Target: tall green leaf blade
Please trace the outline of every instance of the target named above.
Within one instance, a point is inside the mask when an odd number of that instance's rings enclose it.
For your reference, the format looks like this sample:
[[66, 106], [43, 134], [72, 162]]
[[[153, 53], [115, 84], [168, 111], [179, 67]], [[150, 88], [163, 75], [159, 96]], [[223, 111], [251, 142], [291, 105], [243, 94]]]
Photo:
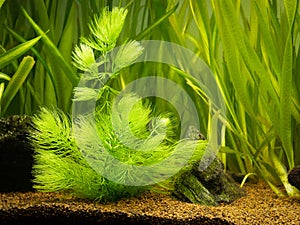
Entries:
[[[77, 41], [77, 37], [74, 37], [74, 33], [77, 33], [76, 9], [76, 4], [72, 4], [71, 8], [70, 8], [68, 16], [66, 19], [62, 34], [61, 33], [60, 43], [58, 47], [59, 50], [66, 61], [71, 63], [72, 59], [71, 58], [71, 53], [73, 48]], [[72, 85], [66, 86], [65, 84], [69, 82], [67, 77], [63, 76], [56, 76], [56, 80], [57, 84], [59, 98], [58, 105], [60, 108], [66, 111], [70, 108], [71, 100], [70, 102], [73, 87]], [[62, 72], [60, 68], [52, 68], [56, 75], [57, 74], [61, 74]]]
[[[257, 3], [255, 8], [256, 9], [257, 15], [260, 19], [258, 21], [260, 30], [259, 28], [259, 30], [264, 38], [262, 38], [263, 45], [265, 49], [262, 49], [263, 53], [265, 53], [265, 57], [269, 57], [265, 60], [267, 64], [269, 59], [271, 59], [270, 60], [277, 76], [280, 72], [280, 63], [278, 55], [276, 51], [276, 45], [272, 39], [271, 33], [269, 28], [268, 27], [267, 22], [269, 18], [265, 18], [262, 12], [261, 13], [262, 8]], [[256, 3], [258, 2], [257, 0]]]
[[[190, 7], [189, 6], [189, 1], [185, 0], [187, 1], [183, 1], [178, 8], [175, 13], [172, 14], [169, 18], [169, 22], [171, 26], [170, 28], [174, 33], [176, 35], [173, 35], [171, 40], [172, 42], [174, 38], [176, 38], [180, 45], [186, 46], [187, 39], [186, 37], [188, 28], [190, 24], [193, 19], [192, 15], [186, 15], [186, 8]], [[193, 44], [197, 46], [197, 41]], [[197, 38], [193, 36], [192, 38]]]
[[[1, 84], [0, 82], [0, 102], [1, 102], [2, 96], [4, 91], [5, 85], [3, 81]], [[1, 114], [1, 104], [0, 105], [0, 116]]]
[[46, 2], [44, 1], [36, 0], [32, 0], [33, 4], [35, 9], [37, 9], [39, 10], [36, 10], [37, 16], [39, 23], [40, 27], [43, 29], [47, 29], [50, 25], [47, 9]]
[[42, 36], [42, 39], [45, 44], [48, 48], [51, 53], [57, 60], [57, 62], [61, 68], [62, 68], [69, 79], [72, 83], [73, 85], [77, 85], [79, 79], [78, 78], [75, 72], [72, 68], [71, 65], [68, 64], [60, 52], [54, 44], [48, 37], [44, 32], [34, 21], [28, 14], [23, 7], [22, 10], [25, 16], [36, 31], [38, 33]]
[[211, 43], [211, 33], [209, 27], [209, 17], [207, 9], [207, 2], [205, 1], [195, 1], [189, 0], [190, 7], [191, 9], [191, 13], [194, 19], [195, 23], [197, 27], [200, 32], [201, 37], [199, 41], [198, 39], [197, 42], [202, 42], [202, 46], [204, 46], [203, 50], [205, 53], [206, 59], [209, 65], [211, 64], [210, 54], [210, 50], [209, 50], [211, 46], [210, 41]]
[[[50, 69], [47, 63], [43, 58], [38, 50], [37, 50], [33, 47], [32, 46], [31, 50], [36, 57], [38, 61], [42, 64], [45, 69], [45, 70], [49, 75], [50, 78], [53, 85], [53, 86], [55, 93], [55, 97], [56, 101], [58, 99], [57, 94], [58, 93], [57, 88], [56, 81], [53, 75], [53, 73]], [[8, 27], [5, 28], [12, 34], [12, 36], [21, 42], [26, 42], [26, 40], [21, 36], [13, 30]], [[42, 72], [38, 71], [40, 72], [36, 73], [38, 76], [40, 81], [43, 81], [44, 78], [40, 77], [45, 73], [44, 71]], [[43, 85], [44, 87], [44, 84]]]
[[250, 11], [249, 28], [249, 41], [251, 45], [255, 47], [257, 44], [258, 39], [258, 35], [259, 19], [254, 9], [253, 11], [253, 8], [255, 8], [255, 1], [251, 1], [250, 4], [252, 4], [248, 7], [250, 7]]
[[[238, 49], [243, 49], [245, 51], [246, 51], [245, 47], [242, 42], [243, 38], [240, 32], [237, 28], [232, 28], [238, 23], [233, 23], [231, 22], [237, 20], [234, 11], [233, 5], [226, 5], [224, 1], [218, 1], [219, 3], [215, 2], [217, 13], [217, 21], [220, 31], [221, 38], [224, 45], [226, 61], [228, 66], [229, 73], [231, 76], [231, 80], [237, 92], [236, 93], [245, 108], [250, 115], [254, 115], [253, 111], [249, 97], [247, 93], [246, 87], [248, 80], [245, 74], [242, 74], [241, 65], [242, 61], [238, 59], [241, 59]], [[238, 40], [234, 39], [237, 35], [240, 39]]]
[[294, 21], [297, 8], [299, 0], [284, 0], [284, 3], [287, 14], [289, 25], [291, 28], [292, 26]]
[[[298, 76], [294, 76], [294, 79], [292, 93], [292, 112], [293, 116], [298, 124], [300, 124], [300, 89], [299, 91], [300, 83], [300, 77]], [[296, 74], [300, 74], [300, 54], [299, 51], [296, 57], [295, 56], [295, 61], [294, 65], [295, 65], [294, 71], [294, 75]], [[297, 23], [299, 27], [300, 24], [300, 17], [299, 16]], [[294, 48], [299, 48], [300, 46], [300, 41], [297, 46]], [[300, 28], [300, 26], [298, 29], [299, 32]]]
[[287, 158], [290, 168], [294, 167], [294, 156], [292, 142], [291, 118], [292, 116], [291, 106], [292, 102], [292, 92], [293, 58], [293, 48], [292, 43], [291, 32], [288, 36], [286, 43], [285, 48], [282, 67], [282, 71], [280, 79], [280, 118], [279, 122], [280, 126], [280, 135], [281, 139]]
[[0, 55], [0, 69], [12, 62], [14, 60], [18, 58], [33, 47], [40, 39], [42, 37], [40, 36], [21, 44]]
[[146, 35], [152, 30], [156, 27], [166, 19], [172, 14], [174, 13], [178, 6], [178, 3], [164, 15], [152, 24], [149, 26], [135, 37], [136, 40], [140, 40], [141, 39]]
[[19, 66], [16, 72], [12, 77], [6, 88], [3, 93], [1, 101], [1, 107], [2, 111], [1, 114], [4, 114], [12, 100], [15, 96], [21, 87], [24, 83], [35, 63], [34, 59], [30, 56], [25, 56], [27, 57], [24, 57]]
[[1, 7], [5, 1], [6, 0], [0, 0], [0, 9]]
[[[242, 58], [250, 73], [254, 75], [255, 73], [258, 74], [262, 86], [261, 91], [264, 92], [263, 96], [268, 96], [268, 93], [276, 106], [279, 106], [279, 100], [271, 81], [269, 72], [265, 69], [254, 49], [252, 47], [250, 43], [245, 36], [244, 32], [241, 29], [239, 20], [232, 15], [235, 15], [235, 10], [233, 5], [231, 1], [217, 1], [215, 4], [219, 9], [222, 14], [220, 20], [224, 20], [227, 24], [228, 31], [232, 36], [234, 41], [230, 47], [236, 46]], [[255, 76], [252, 76], [252, 79], [255, 79]]]

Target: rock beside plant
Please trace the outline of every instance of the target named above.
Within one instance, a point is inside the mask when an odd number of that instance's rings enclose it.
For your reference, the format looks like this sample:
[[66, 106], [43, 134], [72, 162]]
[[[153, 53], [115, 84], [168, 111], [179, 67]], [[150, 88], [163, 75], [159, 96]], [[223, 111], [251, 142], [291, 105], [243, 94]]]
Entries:
[[222, 163], [219, 159], [215, 159], [208, 168], [203, 171], [199, 171], [199, 162], [195, 162], [188, 165], [180, 172], [174, 183], [174, 189], [172, 195], [179, 200], [193, 203], [206, 205], [211, 206], [215, 206], [222, 202], [229, 203], [240, 197], [244, 194], [243, 191], [228, 174], [224, 173], [224, 167]]
[[289, 183], [295, 187], [299, 190], [300, 190], [300, 165], [299, 165], [295, 167], [289, 172], [288, 177], [288, 179]]
[[30, 117], [25, 115], [19, 116], [15, 115], [7, 118], [1, 118], [0, 121], [0, 185], [0, 192], [21, 191], [26, 191], [33, 190], [31, 181], [32, 177], [31, 173], [33, 161], [32, 153], [32, 149], [27, 139], [28, 131], [30, 124]]

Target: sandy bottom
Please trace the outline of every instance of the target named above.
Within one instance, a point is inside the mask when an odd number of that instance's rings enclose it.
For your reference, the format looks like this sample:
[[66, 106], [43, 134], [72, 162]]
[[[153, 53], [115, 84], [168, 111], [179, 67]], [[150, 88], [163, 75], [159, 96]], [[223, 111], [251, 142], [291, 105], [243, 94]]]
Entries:
[[300, 224], [300, 200], [288, 198], [280, 198], [276, 196], [268, 186], [261, 182], [257, 184], [246, 184], [244, 189], [247, 194], [243, 197], [228, 205], [222, 205], [215, 207], [209, 207], [187, 203], [177, 201], [166, 195], [156, 193], [148, 192], [138, 197], [127, 199], [112, 203], [102, 204], [95, 202], [83, 200], [57, 193], [40, 193], [36, 192], [18, 193], [14, 192], [10, 193], [0, 193], [1, 202], [0, 207], [0, 224], [108, 224], [181, 224], [272, 224]]

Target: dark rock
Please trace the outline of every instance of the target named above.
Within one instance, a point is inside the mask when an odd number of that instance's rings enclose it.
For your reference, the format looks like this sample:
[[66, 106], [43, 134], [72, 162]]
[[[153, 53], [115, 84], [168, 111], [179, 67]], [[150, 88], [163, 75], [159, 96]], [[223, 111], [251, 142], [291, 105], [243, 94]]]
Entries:
[[199, 162], [195, 162], [188, 165], [183, 169], [179, 173], [178, 177], [175, 178], [174, 189], [172, 195], [179, 200], [188, 202], [215, 206], [222, 202], [229, 203], [240, 197], [244, 194], [243, 191], [228, 174], [224, 173], [224, 168], [222, 163], [219, 159], [215, 159], [206, 170], [200, 171], [199, 168]]
[[300, 190], [300, 165], [299, 165], [295, 167], [289, 172], [288, 177], [288, 179], [289, 183], [295, 187], [299, 190]]
[[1, 118], [0, 121], [0, 177], [1, 181], [0, 186], [0, 192], [21, 191], [26, 191], [33, 190], [31, 181], [33, 177], [32, 177], [31, 173], [33, 161], [33, 151], [27, 139], [27, 135], [29, 134], [28, 130], [30, 126], [30, 117], [25, 115], [19, 116], [15, 115], [7, 118]]

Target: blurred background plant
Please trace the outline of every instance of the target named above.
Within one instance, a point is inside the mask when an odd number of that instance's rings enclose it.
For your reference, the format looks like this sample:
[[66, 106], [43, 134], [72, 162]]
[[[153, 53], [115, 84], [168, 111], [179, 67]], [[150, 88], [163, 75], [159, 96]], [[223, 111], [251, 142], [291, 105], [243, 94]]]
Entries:
[[[12, 102], [1, 102], [9, 106], [6, 111], [1, 113], [1, 115], [21, 114], [31, 114], [40, 106], [57, 106], [65, 112], [70, 112], [71, 106], [72, 88], [77, 85], [78, 79], [77, 74], [71, 63], [71, 53], [81, 36], [86, 36], [89, 32], [88, 24], [92, 16], [100, 12], [103, 8], [107, 6], [111, 9], [113, 5], [126, 7], [130, 12], [130, 18], [126, 22], [126, 28], [120, 40], [123, 44], [124, 39], [135, 37], [142, 38], [161, 23], [167, 19], [171, 12], [165, 12], [163, 8], [151, 1], [96, 1], [68, 0], [64, 1], [54, 0], [19, 0], [15, 1], [11, 0], [2, 0], [0, 7], [0, 27], [1, 31], [0, 40], [0, 54], [5, 52], [19, 44], [38, 36], [42, 36], [40, 43], [32, 48], [28, 54], [35, 58], [36, 62], [20, 89], [13, 98]], [[2, 79], [7, 84], [8, 76], [11, 77], [17, 70], [20, 60], [13, 58], [1, 69]], [[135, 19], [138, 14], [140, 19], [144, 13], [143, 23]], [[159, 9], [160, 14], [156, 14], [156, 9]], [[155, 14], [149, 15], [152, 10]]]
[[[214, 73], [226, 103], [227, 111], [227, 120], [226, 141], [220, 155], [228, 170], [245, 174], [254, 173], [263, 178], [277, 194], [294, 196], [299, 194], [287, 181], [287, 172], [300, 162], [300, 102], [299, 97], [300, 77], [300, 56], [299, 52], [300, 40], [300, 12], [298, 0], [282, 0], [264, 1], [258, 0], [200, 1], [184, 0], [180, 1], [174, 0], [163, 1], [155, 0], [115, 1], [46, 0], [42, 1], [38, 0], [1, 0], [0, 23], [1, 28], [0, 40], [1, 54], [25, 41], [41, 36], [41, 40], [31, 50], [30, 55], [35, 58], [36, 63], [27, 74], [19, 90], [9, 104], [2, 101], [1, 105], [8, 105], [7, 110], [1, 115], [18, 114], [31, 114], [40, 106], [56, 105], [65, 112], [70, 112], [71, 106], [72, 89], [77, 83], [76, 72], [71, 63], [71, 53], [80, 36], [88, 36], [88, 24], [92, 15], [101, 11], [103, 7], [122, 6], [129, 10], [119, 41], [123, 44], [126, 39], [152, 39], [174, 42], [191, 49], [204, 60]], [[116, 88], [121, 88], [138, 77], [156, 74], [174, 80], [186, 90], [196, 102], [200, 116], [201, 132], [206, 133], [209, 121], [209, 107], [205, 98], [197, 89], [193, 90], [176, 70], [166, 65], [146, 63], [137, 65], [121, 71], [120, 78], [112, 84]], [[0, 68], [4, 79], [4, 85], [8, 88], [7, 80], [11, 79], [21, 65], [21, 59], [14, 58], [10, 63]], [[152, 99], [159, 110], [173, 110], [167, 103], [158, 99]], [[157, 87], [169, 91], [167, 87]], [[278, 188], [283, 184], [285, 189]]]

